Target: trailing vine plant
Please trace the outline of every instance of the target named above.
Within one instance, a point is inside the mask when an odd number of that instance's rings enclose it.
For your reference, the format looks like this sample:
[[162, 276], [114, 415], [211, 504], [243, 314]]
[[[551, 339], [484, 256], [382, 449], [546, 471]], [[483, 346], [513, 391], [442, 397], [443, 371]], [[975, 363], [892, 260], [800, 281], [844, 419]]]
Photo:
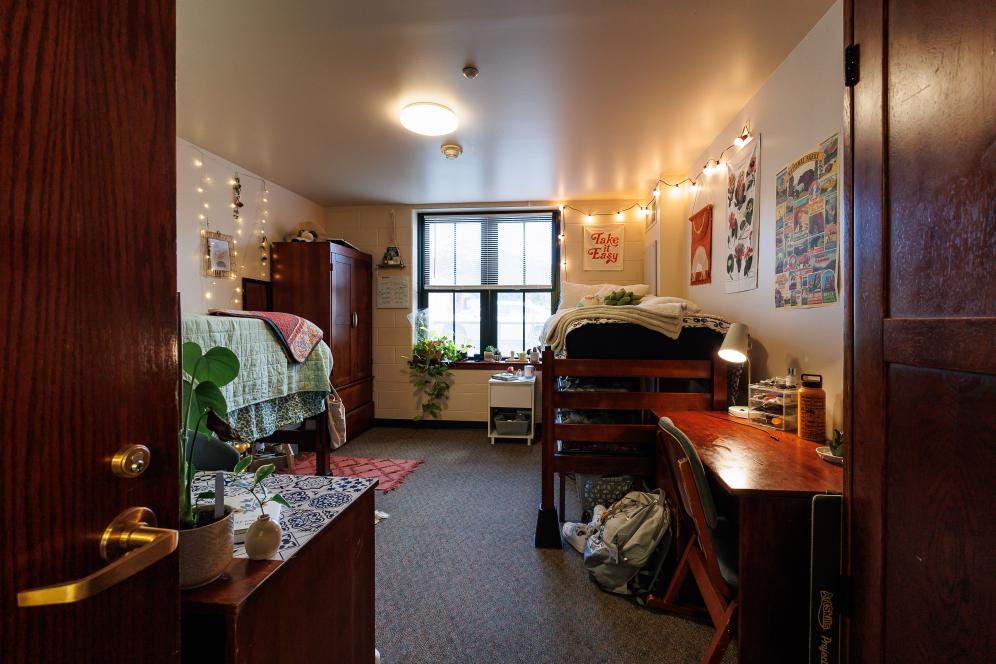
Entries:
[[466, 357], [466, 346], [458, 346], [451, 338], [434, 334], [425, 324], [423, 311], [416, 317], [417, 333], [411, 356], [407, 358], [411, 382], [415, 386], [416, 394], [420, 401], [421, 413], [412, 418], [417, 421], [430, 417], [438, 419], [450, 389], [453, 375], [450, 369], [451, 364]]

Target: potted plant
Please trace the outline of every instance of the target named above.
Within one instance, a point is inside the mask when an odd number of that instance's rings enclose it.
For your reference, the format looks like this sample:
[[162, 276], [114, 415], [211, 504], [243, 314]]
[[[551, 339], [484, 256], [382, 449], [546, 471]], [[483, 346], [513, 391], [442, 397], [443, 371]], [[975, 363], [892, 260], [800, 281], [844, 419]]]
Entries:
[[213, 506], [197, 506], [191, 489], [196, 472], [193, 461], [194, 452], [200, 440], [204, 440], [213, 435], [207, 424], [211, 417], [226, 418], [228, 411], [227, 403], [220, 389], [238, 377], [240, 366], [238, 358], [228, 348], [216, 347], [204, 353], [196, 343], [188, 342], [182, 345], [182, 364], [183, 370], [181, 408], [182, 423], [179, 443], [180, 463], [180, 533], [179, 537], [180, 575], [180, 586], [185, 589], [210, 583], [221, 574], [232, 558], [234, 539], [233, 522], [230, 509], [226, 508], [222, 518], [214, 518]]
[[411, 382], [416, 386], [416, 392], [421, 398], [421, 414], [415, 416], [415, 421], [422, 420], [426, 415], [438, 419], [450, 388], [452, 376], [449, 365], [461, 359], [466, 350], [466, 346], [458, 346], [450, 337], [434, 335], [426, 326], [420, 326], [417, 339], [413, 347], [412, 354], [408, 361]]
[[487, 362], [492, 362], [496, 360], [495, 355], [497, 351], [496, 347], [492, 345], [489, 345], [484, 348], [483, 356], [483, 360]]
[[260, 514], [247, 530], [244, 545], [249, 558], [255, 560], [267, 560], [273, 558], [280, 546], [282, 532], [279, 523], [268, 514], [265, 509], [266, 503], [273, 502], [289, 508], [289, 503], [278, 493], [269, 495], [261, 482], [274, 473], [275, 465], [271, 463], [261, 466], [250, 477], [243, 473], [253, 461], [248, 457], [243, 459], [236, 465], [234, 472], [241, 485], [247, 489], [258, 504]]

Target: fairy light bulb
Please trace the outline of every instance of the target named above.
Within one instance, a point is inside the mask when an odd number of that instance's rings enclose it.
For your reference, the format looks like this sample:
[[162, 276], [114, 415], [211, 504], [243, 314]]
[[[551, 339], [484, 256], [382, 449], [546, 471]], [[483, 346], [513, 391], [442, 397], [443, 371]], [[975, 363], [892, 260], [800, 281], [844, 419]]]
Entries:
[[615, 215], [615, 220], [617, 221], [621, 221], [625, 218], [622, 211], [617, 211]]
[[193, 165], [197, 168], [199, 168], [203, 166], [203, 161], [200, 159], [195, 158], [193, 161]]
[[659, 198], [661, 192], [658, 184], [653, 191], [653, 194], [655, 198]]
[[586, 223], [592, 223], [594, 219], [593, 215], [591, 214], [587, 214], [585, 218]]
[[209, 209], [210, 205], [206, 202], [203, 203], [203, 208], [205, 209]]
[[196, 189], [197, 193], [204, 193], [204, 191], [203, 187], [198, 186]]
[[212, 298], [212, 294], [211, 291], [206, 291], [204, 294], [205, 299], [211, 300], [210, 299]]

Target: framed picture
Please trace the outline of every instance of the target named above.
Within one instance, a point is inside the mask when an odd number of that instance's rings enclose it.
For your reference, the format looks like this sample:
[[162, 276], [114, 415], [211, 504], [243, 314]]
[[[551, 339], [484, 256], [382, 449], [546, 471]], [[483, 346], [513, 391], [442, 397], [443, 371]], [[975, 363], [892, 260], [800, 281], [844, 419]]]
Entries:
[[647, 209], [648, 213], [645, 218], [645, 232], [650, 230], [658, 221], [658, 200], [656, 195]]
[[230, 278], [233, 272], [233, 245], [232, 236], [208, 230], [204, 235], [204, 272], [206, 276], [222, 278]]

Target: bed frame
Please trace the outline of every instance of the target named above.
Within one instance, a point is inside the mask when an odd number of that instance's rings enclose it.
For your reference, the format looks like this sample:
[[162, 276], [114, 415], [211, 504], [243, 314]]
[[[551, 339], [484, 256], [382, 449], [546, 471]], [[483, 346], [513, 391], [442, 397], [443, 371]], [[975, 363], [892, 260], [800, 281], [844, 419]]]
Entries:
[[[560, 522], [564, 512], [566, 473], [581, 473], [611, 475], [625, 474], [652, 478], [656, 475], [655, 444], [658, 428], [656, 422], [636, 424], [557, 424], [556, 409], [646, 410], [724, 410], [727, 403], [727, 364], [718, 359], [652, 360], [635, 359], [557, 359], [548, 346], [542, 357], [542, 501], [537, 520], [535, 542], [536, 548], [561, 548]], [[583, 377], [695, 379], [708, 382], [709, 390], [701, 392], [674, 392], [652, 391], [630, 392], [595, 391], [561, 391], [556, 387], [560, 376]], [[620, 443], [638, 443], [646, 447], [648, 454], [640, 457], [557, 452], [557, 441]], [[554, 503], [554, 474], [560, 474], [560, 518]]]

